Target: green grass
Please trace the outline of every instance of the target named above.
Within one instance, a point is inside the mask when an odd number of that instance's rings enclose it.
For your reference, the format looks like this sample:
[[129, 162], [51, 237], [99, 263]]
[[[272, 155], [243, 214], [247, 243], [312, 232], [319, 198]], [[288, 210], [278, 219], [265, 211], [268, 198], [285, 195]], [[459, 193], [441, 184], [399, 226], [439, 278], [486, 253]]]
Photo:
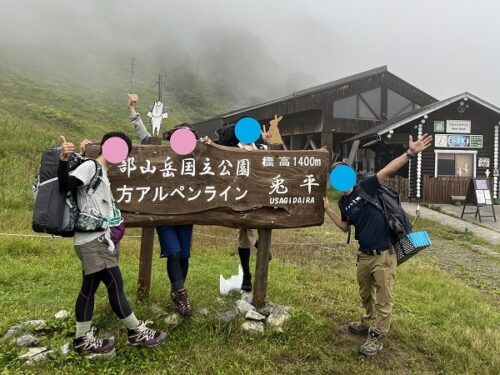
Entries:
[[[344, 334], [342, 328], [345, 323], [358, 317], [361, 311], [355, 278], [354, 255], [351, 247], [340, 246], [335, 250], [323, 249], [319, 246], [282, 246], [282, 242], [303, 240], [301, 232], [275, 231], [273, 251], [275, 258], [271, 263], [268, 300], [294, 306], [293, 316], [283, 335], [266, 335], [261, 338], [247, 337], [239, 331], [241, 320], [221, 325], [214, 317], [215, 311], [229, 311], [236, 297], [226, 297], [224, 306], [216, 305], [219, 274], [233, 274], [238, 262], [234, 252], [235, 241], [223, 239], [215, 240], [202, 235], [208, 234], [231, 238], [235, 231], [205, 227], [196, 230], [188, 286], [195, 310], [194, 319], [183, 320], [176, 328], [168, 327], [160, 318], [154, 326], [169, 330], [172, 336], [166, 343], [153, 350], [129, 348], [126, 344], [125, 330], [115, 318], [108, 305], [105, 291], [101, 288], [96, 302], [95, 323], [106, 334], [113, 334], [117, 339], [117, 358], [107, 361], [88, 361], [71, 354], [64, 358], [58, 356], [31, 370], [37, 373], [126, 373], [183, 372], [196, 374], [231, 373], [340, 373], [498, 373], [499, 365], [496, 346], [500, 338], [500, 314], [492, 297], [464, 285], [422, 258], [410, 261], [399, 269], [393, 327], [384, 352], [376, 358], [364, 359], [356, 353], [362, 341]], [[9, 325], [28, 319], [42, 318], [51, 321], [53, 327], [41, 343], [55, 348], [72, 339], [72, 321], [56, 322], [50, 317], [61, 308], [72, 312], [80, 281], [79, 263], [72, 249], [70, 240], [38, 238], [23, 239], [3, 238], [0, 244], [0, 311], [0, 332], [4, 332]], [[121, 260], [126, 292], [138, 317], [154, 319], [149, 307], [154, 304], [173, 311], [169, 303], [164, 260], [154, 259], [152, 295], [149, 300], [142, 303], [135, 302], [135, 282], [138, 269], [138, 239], [126, 238], [123, 243]], [[13, 371], [20, 366], [15, 357], [22, 351], [8, 343], [1, 342], [0, 366]], [[312, 229], [325, 238], [318, 240], [327, 244], [341, 242], [345, 237], [328, 226]], [[212, 312], [208, 317], [197, 315], [196, 311], [205, 306]]]
[[[156, 373], [217, 374], [373, 374], [399, 373], [500, 374], [498, 347], [500, 340], [499, 296], [471, 286], [442, 270], [429, 258], [417, 257], [399, 268], [395, 297], [395, 310], [391, 335], [386, 339], [384, 351], [375, 358], [365, 359], [356, 352], [363, 340], [346, 334], [344, 328], [346, 323], [359, 317], [361, 310], [355, 274], [355, 244], [345, 245], [346, 237], [327, 220], [322, 227], [273, 231], [273, 260], [270, 267], [268, 301], [294, 306], [292, 317], [283, 335], [267, 334], [258, 338], [245, 336], [239, 329], [242, 320], [220, 325], [215, 316], [215, 312], [231, 310], [236, 297], [226, 297], [224, 306], [217, 305], [219, 274], [232, 275], [237, 265], [235, 230], [214, 227], [196, 227], [190, 271], [187, 284], [195, 311], [195, 316], [172, 328], [150, 311], [153, 304], [171, 311], [164, 260], [154, 259], [152, 292], [148, 301], [136, 302], [135, 297], [140, 240], [129, 236], [139, 234], [139, 230], [128, 230], [122, 245], [121, 265], [127, 294], [136, 313], [141, 319], [155, 319], [155, 327], [169, 330], [171, 337], [162, 345], [152, 350], [127, 347], [124, 329], [113, 315], [102, 287], [98, 292], [94, 321], [103, 334], [115, 335], [117, 342], [117, 357], [108, 361], [91, 361], [79, 358], [73, 351], [65, 357], [56, 356], [35, 367], [21, 369], [17, 356], [24, 351], [7, 341], [0, 341], [0, 374], [20, 373], [123, 373], [146, 374]], [[123, 101], [105, 98], [100, 92], [90, 93], [79, 87], [71, 89], [48, 82], [32, 82], [18, 75], [1, 71], [0, 88], [0, 233], [31, 234], [31, 217], [32, 203], [30, 185], [37, 171], [41, 150], [57, 143], [60, 133], [75, 142], [83, 138], [99, 139], [105, 131], [121, 129], [134, 136]], [[72, 340], [74, 329], [72, 319], [57, 321], [51, 317], [60, 309], [72, 311], [81, 280], [80, 266], [72, 248], [71, 240], [58, 238], [12, 237], [0, 235], [0, 338], [10, 325], [29, 319], [47, 319], [50, 325], [46, 332], [37, 333], [41, 344], [58, 350], [59, 346]], [[438, 224], [420, 220], [417, 227], [429, 229], [432, 238], [444, 240], [461, 247], [471, 243], [484, 243], [468, 233], [460, 233]], [[183, 118], [180, 109], [169, 121], [168, 126]], [[200, 308], [208, 308], [211, 314], [206, 317], [196, 313]], [[330, 199], [338, 199], [338, 194], [329, 193]], [[156, 240], [154, 254], [159, 254]]]

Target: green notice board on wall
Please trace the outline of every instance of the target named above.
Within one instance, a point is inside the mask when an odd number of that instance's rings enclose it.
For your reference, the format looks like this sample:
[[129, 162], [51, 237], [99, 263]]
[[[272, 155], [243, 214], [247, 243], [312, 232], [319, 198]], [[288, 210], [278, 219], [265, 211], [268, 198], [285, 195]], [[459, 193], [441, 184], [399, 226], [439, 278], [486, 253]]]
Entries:
[[473, 148], [483, 148], [483, 136], [481, 135], [471, 135], [470, 138], [470, 147]]

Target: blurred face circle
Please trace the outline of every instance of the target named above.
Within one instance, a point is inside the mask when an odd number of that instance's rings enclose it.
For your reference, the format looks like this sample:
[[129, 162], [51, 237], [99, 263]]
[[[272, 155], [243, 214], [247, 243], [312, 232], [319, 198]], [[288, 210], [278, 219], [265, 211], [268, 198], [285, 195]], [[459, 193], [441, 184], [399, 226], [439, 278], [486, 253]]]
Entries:
[[118, 137], [112, 137], [107, 139], [102, 146], [102, 154], [104, 158], [108, 163], [113, 164], [118, 164], [123, 162], [127, 158], [128, 154], [128, 146], [126, 142], [122, 138]]
[[341, 192], [346, 192], [352, 189], [356, 182], [356, 174], [353, 168], [347, 165], [337, 165], [332, 171], [330, 175], [330, 181], [333, 188]]
[[176, 154], [181, 155], [187, 155], [193, 152], [196, 147], [196, 137], [194, 133], [189, 129], [183, 128], [175, 130], [172, 134], [170, 138], [170, 144], [172, 149]]
[[248, 145], [257, 141], [261, 135], [261, 131], [259, 122], [255, 118], [249, 117], [245, 117], [237, 121], [235, 128], [235, 133], [237, 140]]

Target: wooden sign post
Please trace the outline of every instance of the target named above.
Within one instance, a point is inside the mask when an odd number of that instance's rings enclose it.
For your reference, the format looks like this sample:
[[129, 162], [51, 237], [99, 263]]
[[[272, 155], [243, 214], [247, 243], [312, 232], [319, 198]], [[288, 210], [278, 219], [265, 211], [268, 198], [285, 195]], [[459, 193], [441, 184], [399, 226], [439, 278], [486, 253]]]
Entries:
[[[138, 297], [147, 296], [150, 288], [153, 238], [153, 227], [161, 225], [180, 225], [184, 224], [217, 225], [235, 228], [242, 227], [260, 229], [253, 302], [257, 307], [265, 304], [271, 235], [271, 230], [275, 228], [292, 228], [322, 225], [324, 218], [323, 198], [326, 193], [326, 185], [328, 166], [328, 151], [324, 149], [309, 151], [289, 151], [262, 150], [250, 151], [199, 142], [192, 154], [183, 156], [175, 154], [169, 146], [155, 145], [134, 145], [132, 153], [122, 164], [110, 167], [108, 173], [116, 203], [122, 212], [128, 227], [143, 227], [140, 261]], [[94, 146], [89, 149], [88, 156], [95, 157], [99, 148]]]
[[[464, 202], [461, 218], [463, 218], [464, 214], [475, 214], [475, 217], [479, 217], [479, 221], [482, 222], [481, 216], [480, 207], [486, 206], [490, 206], [492, 210], [492, 215], [486, 216], [483, 215], [483, 217], [493, 217], [496, 223], [496, 216], [494, 208], [494, 204], [488, 182], [488, 179], [480, 179], [472, 178], [469, 185], [465, 201]], [[466, 205], [471, 205], [476, 206], [476, 211], [465, 212]]]

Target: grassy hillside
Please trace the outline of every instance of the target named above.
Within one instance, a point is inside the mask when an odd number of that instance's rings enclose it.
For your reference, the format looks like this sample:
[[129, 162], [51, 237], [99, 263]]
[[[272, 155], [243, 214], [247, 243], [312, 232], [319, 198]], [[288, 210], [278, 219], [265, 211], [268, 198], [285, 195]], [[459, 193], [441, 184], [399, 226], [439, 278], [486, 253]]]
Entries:
[[[126, 132], [136, 141], [136, 137], [129, 120], [126, 105], [126, 91], [110, 87], [92, 90], [86, 85], [73, 83], [57, 83], [53, 81], [34, 80], [6, 68], [0, 68], [0, 155], [0, 219], [9, 215], [11, 210], [28, 210], [32, 208], [29, 185], [37, 172], [41, 151], [58, 143], [59, 135], [63, 134], [69, 140], [76, 144], [85, 138], [98, 141], [106, 131], [119, 130]], [[163, 130], [170, 128], [176, 124], [202, 118], [205, 113], [213, 113], [218, 110], [223, 110], [223, 104], [206, 103], [192, 99], [197, 97], [204, 98], [203, 91], [191, 93], [192, 106], [181, 107], [167, 90], [165, 100], [173, 111], [163, 125]], [[137, 108], [143, 115], [146, 125], [149, 119], [145, 116], [148, 106], [154, 101], [156, 92], [153, 87], [147, 90], [143, 88], [144, 95], [139, 90], [140, 98]]]
[[[498, 347], [500, 340], [500, 297], [498, 285], [486, 282], [474, 267], [459, 266], [452, 257], [459, 251], [467, 256], [467, 245], [476, 242], [484, 244], [473, 237], [433, 223], [422, 221], [419, 225], [429, 230], [436, 245], [399, 269], [392, 331], [381, 354], [369, 360], [356, 353], [362, 340], [347, 334], [344, 324], [359, 317], [361, 310], [355, 277], [355, 244], [345, 245], [345, 237], [328, 220], [322, 227], [273, 231], [273, 259], [270, 270], [268, 299], [273, 302], [294, 306], [292, 317], [283, 335], [267, 334], [261, 338], [249, 337], [242, 334], [239, 328], [241, 320], [222, 325], [215, 317], [215, 313], [230, 310], [236, 297], [225, 298], [223, 305], [217, 304], [219, 274], [232, 275], [238, 263], [234, 230], [212, 227], [195, 227], [192, 264], [187, 284], [196, 315], [171, 327], [151, 309], [156, 305], [171, 312], [164, 260], [154, 259], [152, 295], [148, 301], [139, 304], [135, 299], [139, 243], [137, 230], [128, 230], [122, 244], [121, 267], [124, 275], [125, 289], [139, 318], [155, 320], [155, 327], [169, 330], [171, 336], [164, 344], [153, 350], [131, 348], [126, 344], [126, 333], [110, 310], [103, 287], [98, 292], [94, 321], [102, 335], [114, 335], [117, 340], [117, 358], [106, 361], [91, 361], [82, 359], [72, 352], [65, 357], [56, 355], [37, 367], [21, 369], [17, 356], [25, 350], [7, 341], [0, 341], [0, 373], [48, 373], [219, 374], [500, 374]], [[57, 350], [61, 345], [72, 340], [74, 332], [72, 318], [56, 322], [51, 316], [61, 308], [72, 312], [80, 281], [80, 267], [69, 239], [7, 236], [3, 234], [31, 234], [31, 215], [32, 203], [30, 185], [38, 167], [41, 150], [57, 143], [60, 133], [75, 142], [85, 137], [98, 140], [105, 131], [121, 129], [134, 136], [127, 114], [124, 92], [111, 95], [74, 86], [32, 80], [2, 69], [0, 79], [0, 249], [0, 338], [10, 325], [29, 319], [47, 319], [50, 325], [44, 333], [36, 333], [41, 344]], [[166, 124], [184, 121], [183, 114], [194, 113], [196, 109], [179, 107]], [[493, 270], [498, 269], [498, 261], [479, 259]], [[201, 314], [202, 307], [210, 310], [207, 316]], [[159, 245], [155, 240], [155, 255]], [[139, 107], [144, 114], [145, 104]]]

